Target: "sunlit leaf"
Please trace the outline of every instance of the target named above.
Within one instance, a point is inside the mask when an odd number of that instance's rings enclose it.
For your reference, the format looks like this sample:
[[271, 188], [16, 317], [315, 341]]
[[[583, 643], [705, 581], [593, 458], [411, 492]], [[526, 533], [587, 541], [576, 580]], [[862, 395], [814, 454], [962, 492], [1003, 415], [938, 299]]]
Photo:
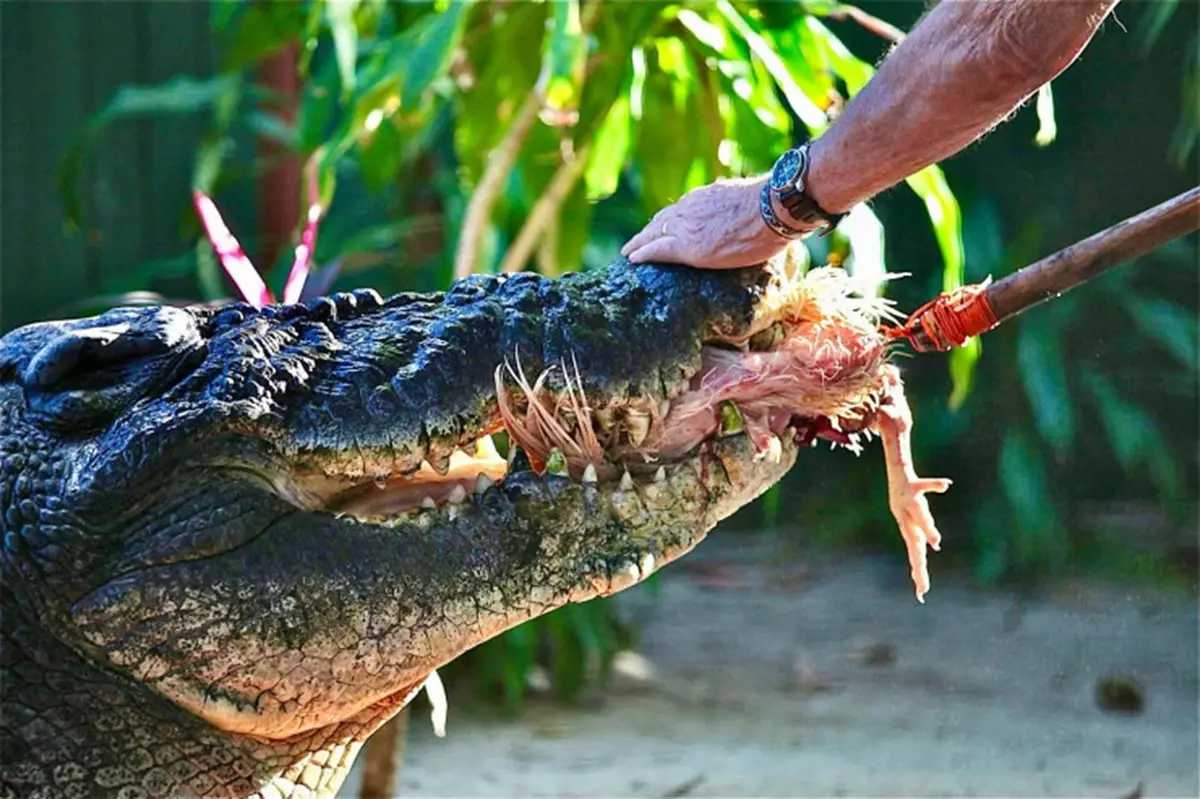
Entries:
[[631, 122], [628, 96], [621, 96], [615, 101], [596, 134], [585, 176], [588, 200], [598, 200], [615, 193], [629, 151], [631, 136]]
[[308, 11], [302, 2], [245, 2], [235, 24], [228, 27], [223, 38], [222, 61], [221, 66], [224, 71], [232, 72], [250, 67], [278, 51], [283, 47], [302, 38], [307, 24]]
[[827, 109], [835, 92], [834, 74], [827, 56], [827, 52], [807, 25], [801, 24], [796, 26], [770, 32], [770, 37], [793, 78], [804, 93], [817, 105], [823, 109]]
[[326, 0], [326, 14], [330, 28], [344, 97], [350, 96], [356, 89], [356, 69], [358, 53], [358, 34], [354, 17], [358, 4], [358, 0]]
[[547, 81], [545, 94], [548, 107], [558, 112], [578, 109], [579, 93], [582, 85], [586, 54], [586, 45], [581, 24], [579, 0], [556, 0], [552, 5], [551, 29], [545, 43], [544, 68]]
[[[957, 200], [946, 182], [944, 174], [938, 165], [931, 165], [905, 180], [923, 202], [933, 225], [935, 236], [943, 258], [943, 293], [963, 286], [965, 267], [961, 212]], [[959, 408], [969, 395], [975, 366], [982, 352], [982, 345], [977, 337], [949, 354], [952, 391], [949, 403], [951, 408]]]
[[771, 46], [733, 6], [728, 0], [718, 0], [716, 7], [719, 12], [749, 47], [754, 56], [763, 64], [787, 100], [789, 105], [798, 118], [814, 133], [824, 130], [827, 123], [827, 119], [822, 109], [818, 106], [801, 90], [778, 54]]
[[[446, 10], [425, 15], [410, 27], [388, 41], [385, 46], [360, 72], [361, 95], [365, 98], [385, 98], [394, 93], [398, 97], [399, 105], [391, 111], [415, 109], [423, 103], [427, 92], [437, 79], [446, 73], [462, 35], [464, 23], [476, 4], [462, 2], [450, 4]], [[372, 103], [360, 99], [357, 115], [361, 121], [369, 116], [371, 111], [381, 107], [380, 102]]]
[[1060, 456], [1069, 450], [1075, 431], [1073, 404], [1067, 380], [1066, 364], [1061, 351], [1060, 338], [1053, 332], [1031, 322], [1017, 327], [1017, 359], [1018, 373], [1023, 384], [1038, 431]]
[[1039, 147], [1046, 147], [1056, 139], [1057, 129], [1051, 83], [1048, 82], [1041, 87], [1037, 93], [1036, 108], [1039, 125], [1035, 138], [1035, 144]]
[[805, 19], [805, 27], [813, 36], [824, 52], [830, 66], [833, 70], [846, 84], [850, 96], [856, 95], [874, 75], [874, 70], [869, 64], [854, 56], [838, 37], [821, 22], [812, 16]]
[[863, 203], [854, 207], [837, 228], [837, 234], [849, 240], [850, 252], [845, 265], [847, 272], [853, 276], [857, 290], [867, 296], [880, 296], [887, 278], [887, 272], [885, 260], [885, 237], [883, 225], [869, 206]]
[[658, 51], [652, 50], [647, 53], [648, 71], [642, 94], [642, 119], [637, 128], [636, 154], [641, 185], [641, 201], [647, 212], [652, 213], [678, 199], [685, 190], [687, 176], [698, 151], [693, 144], [703, 125], [697, 104], [692, 101], [694, 94], [688, 91], [682, 95], [677, 91], [680, 80], [692, 82], [694, 78], [687, 69], [671, 75], [658, 68]]
[[564, 202], [559, 211], [554, 251], [556, 274], [580, 270], [583, 254], [587, 245], [592, 226], [592, 220], [594, 205], [588, 201], [586, 187], [581, 180]]

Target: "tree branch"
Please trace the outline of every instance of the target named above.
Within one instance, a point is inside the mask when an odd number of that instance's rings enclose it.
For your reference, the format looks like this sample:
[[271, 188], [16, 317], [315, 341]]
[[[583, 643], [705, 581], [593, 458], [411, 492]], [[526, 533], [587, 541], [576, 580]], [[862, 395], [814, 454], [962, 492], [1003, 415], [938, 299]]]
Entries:
[[572, 159], [560, 165], [543, 195], [538, 199], [512, 245], [506, 253], [500, 267], [500, 272], [516, 272], [521, 270], [527, 262], [543, 233], [555, 218], [561, 206], [584, 171], [590, 151], [590, 142], [578, 150]]
[[473, 273], [479, 253], [480, 245], [494, 205], [525, 141], [529, 136], [544, 101], [540, 84], [532, 90], [515, 116], [509, 129], [502, 141], [488, 153], [485, 172], [472, 194], [465, 213], [455, 260], [455, 279], [462, 279]]

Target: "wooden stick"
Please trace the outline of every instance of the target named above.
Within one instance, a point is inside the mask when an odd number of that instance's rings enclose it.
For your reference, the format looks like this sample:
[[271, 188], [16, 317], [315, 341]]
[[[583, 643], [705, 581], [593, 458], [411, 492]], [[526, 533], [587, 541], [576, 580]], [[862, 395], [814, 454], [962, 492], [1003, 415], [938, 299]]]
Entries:
[[[1090, 237], [1061, 250], [988, 286], [984, 294], [997, 319], [991, 330], [1004, 321], [1048, 300], [1058, 297], [1112, 269], [1137, 258], [1167, 243], [1200, 229], [1200, 185]], [[938, 349], [919, 328], [913, 335], [913, 346], [920, 351]]]
[[397, 795], [398, 774], [403, 756], [407, 728], [410, 711], [407, 705], [368, 738], [363, 747], [363, 769], [359, 795], [361, 799], [394, 799]]

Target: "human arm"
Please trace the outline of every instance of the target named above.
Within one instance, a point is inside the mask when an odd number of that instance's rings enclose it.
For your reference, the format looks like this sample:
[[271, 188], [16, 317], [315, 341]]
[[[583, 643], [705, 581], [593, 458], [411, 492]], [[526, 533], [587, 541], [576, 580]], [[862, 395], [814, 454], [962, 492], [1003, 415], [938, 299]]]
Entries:
[[[1118, 0], [943, 0], [913, 29], [825, 133], [811, 143], [807, 193], [829, 214], [845, 212], [924, 168], [964, 149], [1005, 119], [1044, 84], [1056, 77], [1077, 58]], [[746, 266], [773, 256], [788, 243], [764, 224], [759, 209], [759, 197], [765, 178], [717, 182], [694, 190], [663, 210], [621, 250], [634, 262], [661, 261], [716, 268]], [[775, 215], [799, 230], [800, 226], [775, 200]]]

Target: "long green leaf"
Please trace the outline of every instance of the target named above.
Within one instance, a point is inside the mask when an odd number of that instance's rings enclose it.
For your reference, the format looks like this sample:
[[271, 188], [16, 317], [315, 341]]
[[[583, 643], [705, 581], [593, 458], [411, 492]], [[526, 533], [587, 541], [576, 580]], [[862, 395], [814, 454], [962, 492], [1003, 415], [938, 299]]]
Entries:
[[157, 86], [124, 86], [117, 91], [112, 99], [99, 113], [88, 120], [60, 165], [57, 180], [60, 196], [65, 206], [68, 223], [78, 227], [82, 225], [82, 204], [77, 190], [90, 148], [108, 126], [122, 120], [155, 116], [191, 115], [209, 109], [222, 98], [241, 89], [241, 78], [237, 75], [223, 75], [201, 81], [189, 76], [179, 76]]
[[1139, 407], [1123, 399], [1109, 380], [1093, 367], [1085, 364], [1080, 370], [1081, 383], [1091, 397], [1093, 405], [1097, 411], [1110, 446], [1124, 471], [1131, 474], [1140, 466], [1146, 466], [1157, 487], [1166, 495], [1173, 495], [1180, 489], [1179, 469], [1155, 421]]
[[1195, 372], [1200, 364], [1198, 345], [1200, 338], [1200, 328], [1195, 315], [1168, 301], [1140, 295], [1131, 292], [1122, 295], [1123, 304], [1141, 332], [1159, 344], [1191, 372]]
[[356, 73], [358, 53], [358, 33], [355, 21], [355, 12], [359, 4], [358, 0], [326, 0], [326, 14], [332, 37], [342, 86], [343, 97], [349, 97], [354, 93], [356, 86]]
[[[943, 258], [943, 292], [950, 292], [964, 285], [965, 257], [962, 236], [962, 221], [960, 207], [941, 170], [937, 165], [932, 165], [906, 179], [906, 183], [923, 202], [932, 223], [936, 239]], [[969, 395], [976, 365], [982, 352], [982, 345], [976, 337], [949, 354], [952, 391], [949, 403], [952, 409], [958, 409]]]
[[631, 120], [629, 99], [627, 95], [621, 95], [613, 104], [596, 134], [585, 174], [585, 184], [587, 188], [587, 199], [594, 201], [608, 197], [615, 192], [629, 152], [631, 137]]
[[551, 109], [561, 112], [578, 109], [586, 56], [586, 45], [581, 24], [579, 0], [556, 0], [553, 4], [551, 31], [545, 42], [544, 65], [546, 105]]
[[718, 0], [716, 7], [719, 12], [746, 43], [756, 58], [760, 60], [782, 92], [796, 116], [815, 134], [825, 129], [828, 123], [825, 113], [801, 90], [778, 54], [764, 38], [736, 10], [728, 0]]
[[1066, 543], [1041, 456], [1021, 432], [1013, 430], [1006, 435], [1002, 444], [999, 461], [999, 473], [1001, 486], [1016, 523], [1012, 532], [1013, 552], [1017, 565], [1026, 567], [1047, 566], [1057, 564], [1065, 552]]
[[1141, 44], [1142, 54], [1147, 55], [1151, 50], [1172, 18], [1179, 7], [1179, 0], [1157, 0], [1146, 5], [1147, 11], [1142, 20]]
[[1042, 326], [1030, 323], [1017, 328], [1017, 360], [1018, 372], [1026, 393], [1037, 429], [1047, 443], [1061, 456], [1066, 454], [1073, 440], [1075, 429], [1073, 404], [1066, 377], [1066, 366], [1058, 336]]
[[821, 22], [814, 17], [807, 17], [805, 21], [805, 27], [822, 49], [832, 70], [846, 83], [847, 90], [852, 98], [871, 80], [875, 71], [869, 64], [854, 56], [840, 39]]

